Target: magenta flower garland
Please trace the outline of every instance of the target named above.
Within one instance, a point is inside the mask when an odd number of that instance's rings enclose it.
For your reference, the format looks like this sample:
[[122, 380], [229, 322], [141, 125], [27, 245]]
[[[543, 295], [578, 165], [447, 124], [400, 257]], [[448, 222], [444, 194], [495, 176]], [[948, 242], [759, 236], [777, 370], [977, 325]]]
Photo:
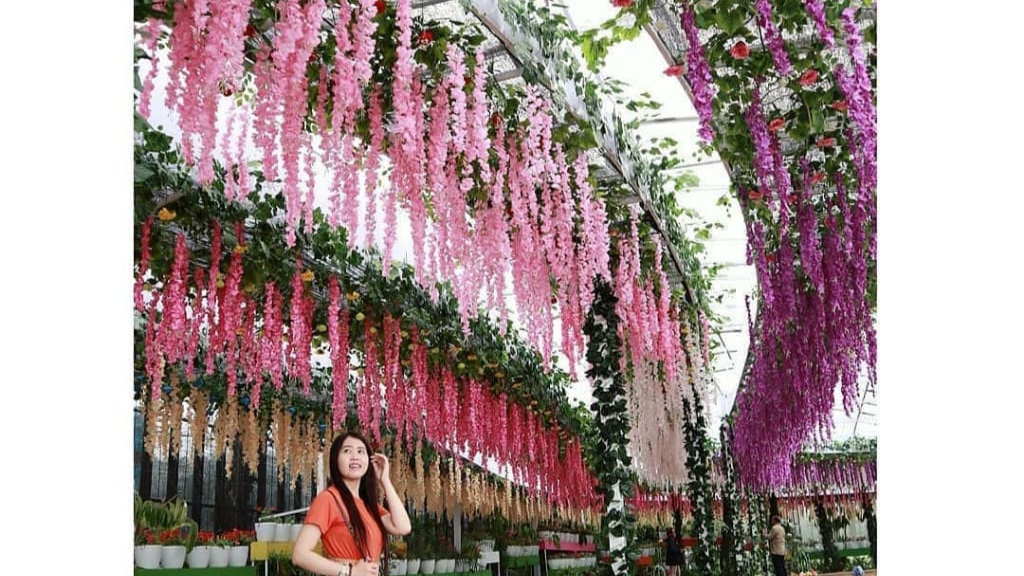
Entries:
[[824, 12], [824, 4], [823, 0], [804, 0], [805, 8], [808, 14], [811, 18], [821, 39], [827, 48], [832, 48], [834, 45], [834, 35], [826, 20]]
[[714, 137], [714, 131], [712, 127], [712, 102], [715, 95], [716, 89], [709, 66], [700, 41], [693, 11], [687, 2], [682, 2], [680, 7], [681, 11], [681, 23], [689, 48], [686, 55], [687, 62], [686, 71], [686, 79], [692, 90], [694, 104], [700, 120], [699, 136], [706, 142], [711, 142]]
[[781, 34], [773, 22], [771, 5], [770, 0], [756, 0], [755, 4], [757, 13], [757, 21], [758, 25], [764, 32], [768, 50], [771, 54], [777, 70], [783, 76], [789, 76], [792, 72], [792, 66], [789, 60]]
[[[787, 485], [792, 473], [792, 458], [804, 445], [829, 438], [833, 426], [831, 411], [838, 391], [848, 412], [859, 402], [859, 378], [865, 373], [873, 386], [876, 341], [871, 314], [870, 267], [875, 258], [876, 124], [872, 79], [856, 10], [846, 8], [838, 18], [828, 15], [822, 0], [803, 0], [802, 7], [757, 0], [749, 11], [756, 17], [756, 26], [721, 20], [706, 5], [683, 3], [680, 12], [683, 32], [692, 48], [698, 33], [707, 35], [703, 53], [716, 71], [728, 69], [717, 81], [715, 126], [731, 130], [715, 135], [715, 145], [733, 172], [747, 228], [747, 263], [755, 267], [758, 279], [756, 315], [748, 308], [751, 360], [734, 407], [734, 449], [741, 483], [754, 490]], [[812, 32], [800, 41], [838, 57], [834, 31], [841, 31], [850, 63], [833, 67], [834, 59], [803, 53], [797, 80], [782, 31]], [[757, 40], [772, 59], [754, 58], [747, 44]], [[745, 126], [743, 134], [731, 129], [737, 122]], [[700, 103], [694, 88], [694, 104]]]

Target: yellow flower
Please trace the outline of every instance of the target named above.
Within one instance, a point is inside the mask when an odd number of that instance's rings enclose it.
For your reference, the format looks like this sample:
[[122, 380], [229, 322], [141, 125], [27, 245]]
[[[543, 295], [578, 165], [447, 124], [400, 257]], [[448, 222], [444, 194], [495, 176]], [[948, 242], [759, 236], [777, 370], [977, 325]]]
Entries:
[[358, 291], [354, 291], [346, 294], [346, 299], [350, 301], [353, 301], [359, 298], [360, 295]]
[[246, 245], [241, 244], [237, 244], [233, 250], [234, 253], [240, 254], [244, 254], [247, 249]]
[[168, 221], [172, 220], [176, 217], [176, 213], [165, 207], [159, 210], [157, 214], [158, 218], [162, 221]]
[[310, 270], [305, 270], [300, 276], [301, 279], [305, 282], [311, 282], [314, 278], [314, 272]]

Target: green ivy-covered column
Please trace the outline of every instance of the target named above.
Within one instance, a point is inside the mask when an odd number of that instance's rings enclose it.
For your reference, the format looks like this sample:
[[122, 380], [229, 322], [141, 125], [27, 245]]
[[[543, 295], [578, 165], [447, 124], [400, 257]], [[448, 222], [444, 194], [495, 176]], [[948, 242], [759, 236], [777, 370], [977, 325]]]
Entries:
[[867, 527], [867, 531], [870, 547], [870, 552], [872, 559], [873, 565], [876, 569], [878, 565], [877, 552], [877, 519], [875, 514], [870, 494], [862, 494], [862, 502], [863, 514]]
[[766, 495], [746, 493], [748, 506], [746, 518], [748, 529], [747, 533], [754, 545], [753, 554], [749, 557], [745, 574], [750, 576], [771, 573], [771, 568], [767, 546], [767, 519], [768, 510], [766, 504]]
[[738, 479], [736, 468], [731, 449], [731, 428], [726, 421], [720, 428], [720, 440], [722, 448], [722, 468], [724, 480], [721, 492], [723, 507], [723, 519], [724, 525], [722, 537], [721, 564], [721, 576], [736, 576], [742, 573], [741, 568], [745, 563], [744, 533], [742, 517], [740, 509], [741, 503], [737, 487]]
[[824, 499], [821, 495], [817, 495], [813, 502], [821, 538], [826, 571], [841, 571], [844, 567], [843, 559], [839, 555], [838, 550], [835, 544], [833, 521], [824, 503]]
[[684, 429], [688, 468], [690, 477], [687, 484], [687, 493], [691, 503], [695, 534], [697, 541], [694, 551], [692, 575], [700, 576], [710, 576], [715, 573], [713, 563], [715, 544], [713, 507], [713, 490], [711, 484], [710, 440], [706, 433], [707, 424], [704, 413], [704, 409], [699, 400], [700, 395], [692, 381], [693, 401], [683, 398], [684, 416]]
[[604, 495], [606, 503], [605, 523], [608, 530], [612, 572], [617, 575], [627, 574], [628, 568], [626, 553], [631, 537], [633, 523], [625, 502], [632, 495], [631, 461], [626, 450], [629, 427], [624, 377], [619, 370], [622, 349], [618, 334], [618, 318], [615, 312], [617, 299], [608, 283], [600, 279], [595, 283], [595, 297], [583, 329], [589, 338], [586, 358], [590, 366], [587, 375], [593, 386], [595, 423], [598, 433], [595, 458], [597, 462], [596, 469], [599, 482], [598, 491]]

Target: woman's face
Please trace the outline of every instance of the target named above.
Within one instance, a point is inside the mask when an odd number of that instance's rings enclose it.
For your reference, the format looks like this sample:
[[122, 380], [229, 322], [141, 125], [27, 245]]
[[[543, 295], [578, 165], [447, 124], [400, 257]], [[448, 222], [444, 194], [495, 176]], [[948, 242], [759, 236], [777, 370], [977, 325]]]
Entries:
[[342, 447], [338, 455], [338, 463], [339, 469], [343, 477], [349, 479], [360, 479], [367, 472], [369, 464], [369, 458], [366, 445], [360, 440], [354, 436], [350, 436], [343, 441]]

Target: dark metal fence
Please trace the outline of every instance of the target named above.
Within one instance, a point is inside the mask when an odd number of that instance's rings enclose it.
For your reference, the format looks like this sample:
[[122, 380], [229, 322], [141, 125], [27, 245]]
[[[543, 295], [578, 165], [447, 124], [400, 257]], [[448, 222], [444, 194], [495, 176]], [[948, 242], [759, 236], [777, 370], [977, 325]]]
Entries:
[[[262, 510], [286, 511], [308, 506], [317, 489], [311, 479], [300, 476], [294, 487], [290, 485], [287, 473], [283, 482], [277, 480], [277, 465], [273, 447], [268, 445], [261, 454], [257, 474], [252, 474], [244, 463], [239, 442], [229, 449], [234, 450], [229, 479], [226, 468], [226, 457], [214, 458], [212, 441], [208, 436], [200, 456], [194, 455], [192, 437], [187, 425], [182, 425], [180, 450], [164, 459], [152, 460], [143, 448], [144, 426], [144, 415], [137, 406], [134, 415], [134, 488], [143, 499], [163, 500], [179, 496], [187, 502], [193, 518], [203, 530], [220, 532], [235, 528], [252, 529]], [[170, 453], [168, 445], [162, 452]]]

